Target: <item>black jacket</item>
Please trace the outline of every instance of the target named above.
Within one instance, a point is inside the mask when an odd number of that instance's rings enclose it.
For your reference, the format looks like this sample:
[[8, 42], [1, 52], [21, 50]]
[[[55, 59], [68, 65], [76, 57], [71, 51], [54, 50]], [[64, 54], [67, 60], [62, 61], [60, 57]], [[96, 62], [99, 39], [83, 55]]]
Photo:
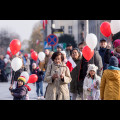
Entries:
[[16, 89], [13, 89], [9, 91], [13, 92], [13, 98], [14, 96], [13, 100], [25, 100], [26, 99], [26, 95], [28, 92], [27, 88], [23, 85], [24, 86], [18, 87], [17, 85]]
[[34, 69], [36, 70], [32, 70], [32, 74], [36, 74], [38, 77], [37, 83], [38, 82], [40, 82], [44, 80], [43, 77], [44, 74], [43, 71], [40, 71], [39, 68]]
[[[115, 56], [110, 49], [106, 49], [105, 53], [104, 60], [106, 64], [109, 64], [109, 61], [112, 56]], [[120, 69], [120, 65], [119, 63], [119, 67]], [[117, 57], [117, 56], [116, 55], [116, 57]]]
[[99, 53], [102, 59], [103, 66], [103, 70], [106, 70], [108, 68], [108, 64], [106, 63], [105, 62], [104, 57], [106, 50], [106, 48], [100, 48]]

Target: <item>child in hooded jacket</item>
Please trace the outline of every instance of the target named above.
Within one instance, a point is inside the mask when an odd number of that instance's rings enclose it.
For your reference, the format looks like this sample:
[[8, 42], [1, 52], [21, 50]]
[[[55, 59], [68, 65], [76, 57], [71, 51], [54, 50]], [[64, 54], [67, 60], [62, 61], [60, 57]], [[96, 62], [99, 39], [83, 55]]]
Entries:
[[24, 77], [20, 76], [17, 81], [17, 86], [14, 90], [12, 87], [12, 86], [8, 89], [10, 90], [12, 97], [13, 95], [13, 100], [26, 100], [26, 95], [28, 92], [27, 87], [24, 86], [26, 81], [26, 79]]
[[83, 88], [85, 91], [85, 95], [87, 96], [87, 100], [99, 100], [100, 98], [100, 86], [101, 78], [95, 73], [97, 73], [98, 67], [93, 64], [89, 64], [89, 65], [86, 77], [85, 78]]

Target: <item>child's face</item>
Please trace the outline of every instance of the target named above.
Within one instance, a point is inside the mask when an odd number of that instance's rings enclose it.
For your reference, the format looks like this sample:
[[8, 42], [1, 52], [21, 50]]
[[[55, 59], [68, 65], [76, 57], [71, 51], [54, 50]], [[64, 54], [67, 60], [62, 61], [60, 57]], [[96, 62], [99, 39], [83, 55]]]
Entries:
[[94, 76], [95, 75], [95, 71], [91, 70], [90, 73], [91, 76]]
[[23, 81], [19, 80], [18, 82], [18, 86], [22, 86], [23, 85]]
[[119, 45], [116, 49], [116, 52], [120, 53], [120, 47]]
[[36, 66], [32, 66], [33, 69], [36, 69]]

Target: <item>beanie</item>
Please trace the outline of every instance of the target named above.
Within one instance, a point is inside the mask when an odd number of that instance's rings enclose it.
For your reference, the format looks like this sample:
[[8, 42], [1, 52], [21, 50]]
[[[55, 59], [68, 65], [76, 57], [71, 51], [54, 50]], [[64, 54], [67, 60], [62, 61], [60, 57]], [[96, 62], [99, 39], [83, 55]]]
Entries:
[[113, 44], [115, 49], [117, 47], [120, 46], [120, 39], [116, 39], [118, 40], [115, 40]]
[[114, 56], [112, 56], [109, 61], [109, 66], [111, 66], [118, 67], [119, 61], [118, 63], [118, 58]]
[[23, 82], [25, 86], [26, 81], [25, 77], [21, 76], [18, 78], [18, 82], [19, 80], [23, 81]]
[[95, 74], [97, 72], [98, 68], [98, 67], [93, 64], [90, 64], [88, 65], [87, 76], [91, 70], [95, 71]]

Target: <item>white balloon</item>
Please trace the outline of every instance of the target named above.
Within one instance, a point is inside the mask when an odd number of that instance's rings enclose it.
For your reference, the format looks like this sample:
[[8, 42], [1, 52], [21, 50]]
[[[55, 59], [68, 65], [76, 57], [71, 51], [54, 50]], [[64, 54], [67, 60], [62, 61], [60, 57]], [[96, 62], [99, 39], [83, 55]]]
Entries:
[[44, 52], [40, 52], [38, 55], [39, 60], [42, 61], [45, 59], [45, 53]]
[[9, 48], [8, 46], [7, 51], [10, 51], [11, 53], [10, 46]]
[[26, 79], [26, 84], [29, 78], [29, 76], [28, 72], [24, 71], [25, 72], [22, 72], [20, 76], [24, 76]]
[[111, 30], [113, 34], [115, 34], [119, 32], [120, 32], [120, 20], [111, 20]]
[[32, 55], [28, 54], [28, 58], [32, 57], [30, 56]]
[[7, 63], [8, 61], [7, 57], [6, 59], [5, 57], [4, 62]]
[[23, 64], [21, 59], [17, 57], [16, 57], [12, 60], [11, 65], [12, 69], [16, 72], [17, 71], [21, 68]]
[[7, 53], [5, 57], [8, 59], [10, 58], [10, 57]]
[[98, 42], [97, 37], [95, 34], [91, 33], [87, 35], [86, 38], [86, 44], [92, 49], [90, 50], [94, 50], [97, 45], [97, 40]]

